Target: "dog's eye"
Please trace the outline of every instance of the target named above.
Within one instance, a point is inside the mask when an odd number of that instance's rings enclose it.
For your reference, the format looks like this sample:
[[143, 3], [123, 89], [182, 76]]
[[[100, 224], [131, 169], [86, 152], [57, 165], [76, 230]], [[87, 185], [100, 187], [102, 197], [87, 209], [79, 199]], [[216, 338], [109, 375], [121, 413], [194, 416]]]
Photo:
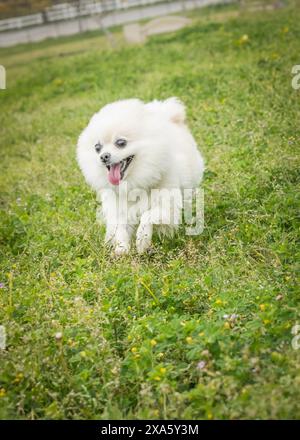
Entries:
[[100, 152], [102, 148], [102, 146], [99, 141], [95, 146], [95, 150], [97, 153], [101, 153]]
[[124, 139], [117, 139], [115, 143], [116, 146], [122, 148], [123, 148], [127, 145], [127, 141]]

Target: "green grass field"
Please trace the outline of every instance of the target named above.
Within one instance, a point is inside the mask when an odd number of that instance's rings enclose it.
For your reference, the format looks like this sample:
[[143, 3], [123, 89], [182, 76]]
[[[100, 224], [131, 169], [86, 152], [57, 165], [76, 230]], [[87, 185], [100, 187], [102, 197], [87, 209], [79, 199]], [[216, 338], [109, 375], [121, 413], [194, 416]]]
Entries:
[[[190, 419], [299, 418], [299, 369], [300, 351], [292, 347], [292, 328], [299, 322], [299, 292], [296, 281], [299, 199], [299, 142], [300, 92], [291, 87], [291, 67], [299, 63], [300, 9], [248, 12], [232, 18], [232, 8], [217, 9], [207, 15], [198, 10], [192, 26], [176, 33], [153, 37], [142, 47], [127, 47], [116, 31], [117, 49], [110, 49], [104, 37], [97, 33], [0, 51], [0, 63], [7, 67], [7, 90], [1, 90], [1, 235], [0, 322], [7, 330], [7, 349], [0, 351], [0, 418], [94, 418], [185, 418]], [[205, 230], [199, 237], [189, 237], [181, 233], [173, 240], [155, 240], [155, 253], [150, 256], [131, 255], [117, 259], [103, 245], [104, 231], [96, 222], [96, 201], [77, 167], [75, 153], [77, 137], [93, 113], [106, 103], [120, 98], [163, 99], [175, 95], [187, 104], [189, 123], [206, 160], [205, 188]]]

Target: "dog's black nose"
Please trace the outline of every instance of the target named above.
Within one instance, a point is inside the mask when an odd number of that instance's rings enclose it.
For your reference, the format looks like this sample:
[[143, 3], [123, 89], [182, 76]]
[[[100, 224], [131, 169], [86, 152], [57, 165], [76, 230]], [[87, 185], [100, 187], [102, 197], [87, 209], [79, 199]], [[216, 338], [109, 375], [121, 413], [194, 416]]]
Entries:
[[105, 153], [103, 153], [100, 157], [101, 161], [106, 164], [110, 161], [111, 157], [111, 154], [107, 152]]

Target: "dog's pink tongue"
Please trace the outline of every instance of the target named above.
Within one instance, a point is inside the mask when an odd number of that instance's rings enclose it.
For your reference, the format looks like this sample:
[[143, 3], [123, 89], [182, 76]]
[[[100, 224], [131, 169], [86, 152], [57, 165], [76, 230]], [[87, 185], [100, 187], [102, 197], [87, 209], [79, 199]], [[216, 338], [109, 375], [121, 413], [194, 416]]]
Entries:
[[117, 164], [111, 165], [110, 168], [108, 175], [108, 179], [111, 184], [115, 185], [119, 185], [121, 178], [121, 164], [119, 163]]

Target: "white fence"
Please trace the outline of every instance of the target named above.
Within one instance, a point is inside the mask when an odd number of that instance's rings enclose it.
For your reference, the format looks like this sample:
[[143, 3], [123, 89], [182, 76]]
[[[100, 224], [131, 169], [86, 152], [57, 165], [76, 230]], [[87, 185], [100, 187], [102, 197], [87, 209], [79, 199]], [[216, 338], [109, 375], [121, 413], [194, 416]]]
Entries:
[[45, 9], [44, 14], [40, 13], [8, 19], [0, 20], [0, 32], [9, 30], [20, 29], [45, 23], [71, 19], [78, 17], [91, 15], [109, 11], [122, 10], [136, 6], [146, 6], [160, 2], [163, 0], [104, 0], [100, 1], [94, 0], [83, 1], [79, 2], [74, 2], [59, 4]]
[[42, 14], [33, 14], [35, 15], [30, 15], [26, 16], [13, 18], [4, 20], [0, 20], [0, 31], [8, 30], [19, 29], [29, 26], [38, 25], [43, 23], [44, 22]]
[[[115, 26], [138, 22], [142, 20], [184, 12], [197, 8], [201, 8], [210, 5], [222, 4], [235, 2], [237, 0], [168, 0], [163, 2], [156, 0], [128, 0], [129, 6], [134, 6], [133, 1], [138, 6], [143, 5], [146, 7], [124, 7], [124, 0], [122, 6], [119, 0], [119, 8], [110, 10], [104, 15], [98, 14], [99, 10], [93, 9], [89, 9], [97, 12], [87, 13], [70, 18], [65, 16], [56, 21], [44, 21], [38, 25], [32, 25], [22, 28], [18, 27], [0, 32], [0, 47], [7, 47], [22, 43], [30, 43], [44, 40], [48, 38], [56, 38], [65, 36], [69, 36], [87, 31], [102, 30]], [[93, 2], [89, 0], [85, 4], [99, 5], [98, 1]], [[107, 2], [106, 5], [112, 4]]]

